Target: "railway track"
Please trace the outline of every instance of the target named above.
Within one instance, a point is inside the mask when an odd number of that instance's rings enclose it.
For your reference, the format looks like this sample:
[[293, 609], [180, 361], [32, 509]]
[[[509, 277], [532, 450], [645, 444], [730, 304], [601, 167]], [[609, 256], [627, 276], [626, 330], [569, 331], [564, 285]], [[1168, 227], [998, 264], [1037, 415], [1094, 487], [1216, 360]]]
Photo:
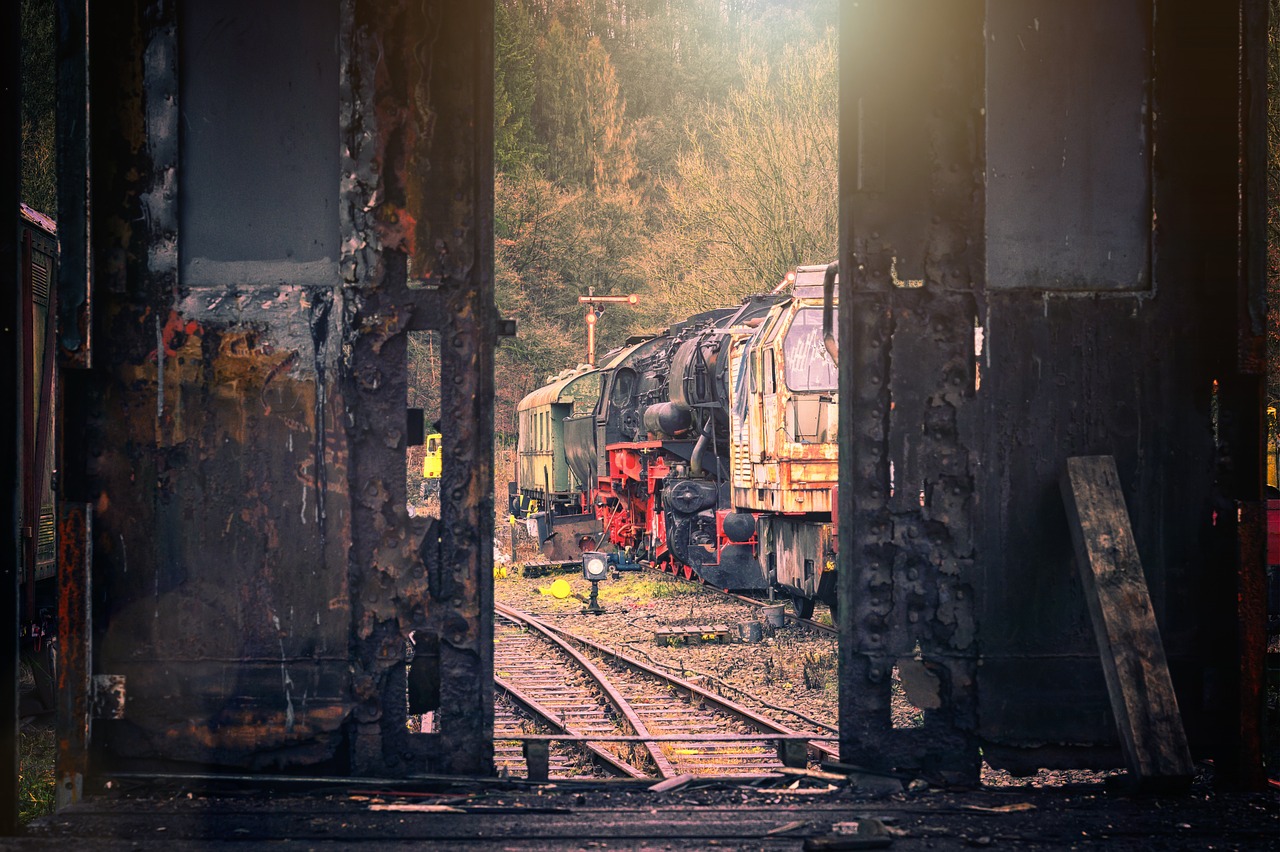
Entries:
[[[684, 775], [723, 776], [754, 776], [778, 771], [782, 766], [775, 737], [796, 738], [805, 734], [690, 682], [657, 669], [632, 656], [573, 635], [522, 612], [496, 604], [494, 679], [500, 693], [522, 709], [523, 717], [501, 712], [495, 713], [495, 751], [499, 769], [521, 775], [523, 756], [513, 738], [546, 731], [571, 739], [552, 744], [551, 775], [570, 778], [586, 761], [602, 774], [669, 779]], [[830, 745], [817, 741], [808, 743], [812, 754], [831, 756]]]

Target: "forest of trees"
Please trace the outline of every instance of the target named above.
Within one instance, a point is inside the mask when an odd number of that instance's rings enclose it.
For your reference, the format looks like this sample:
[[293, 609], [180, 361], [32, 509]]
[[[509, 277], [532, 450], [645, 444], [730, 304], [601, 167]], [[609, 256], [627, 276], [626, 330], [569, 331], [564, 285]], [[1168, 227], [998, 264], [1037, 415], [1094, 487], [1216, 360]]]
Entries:
[[552, 374], [585, 360], [584, 310], [578, 296], [639, 293], [637, 307], [611, 307], [598, 324], [600, 354], [633, 333], [657, 330], [689, 315], [770, 288], [794, 264], [830, 261], [837, 247], [836, 1], [817, 0], [499, 0], [496, 7], [496, 163], [495, 254], [499, 311], [519, 320], [519, 336], [500, 347], [496, 425], [500, 440], [514, 441], [514, 404]]

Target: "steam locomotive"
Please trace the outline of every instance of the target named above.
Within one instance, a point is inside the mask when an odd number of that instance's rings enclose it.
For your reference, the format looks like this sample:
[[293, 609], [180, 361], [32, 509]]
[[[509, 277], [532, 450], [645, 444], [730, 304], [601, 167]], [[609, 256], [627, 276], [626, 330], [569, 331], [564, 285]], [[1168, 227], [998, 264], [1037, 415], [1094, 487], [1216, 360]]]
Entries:
[[642, 562], [725, 589], [760, 593], [775, 588], [791, 598], [798, 614], [809, 618], [816, 599], [835, 607], [835, 497], [837, 486], [837, 350], [834, 291], [836, 264], [796, 267], [774, 291], [691, 317], [654, 336], [633, 338], [592, 365], [565, 370], [519, 403], [516, 480], [509, 485], [513, 515], [527, 519], [548, 559], [569, 561], [586, 552], [608, 551], [617, 564]]

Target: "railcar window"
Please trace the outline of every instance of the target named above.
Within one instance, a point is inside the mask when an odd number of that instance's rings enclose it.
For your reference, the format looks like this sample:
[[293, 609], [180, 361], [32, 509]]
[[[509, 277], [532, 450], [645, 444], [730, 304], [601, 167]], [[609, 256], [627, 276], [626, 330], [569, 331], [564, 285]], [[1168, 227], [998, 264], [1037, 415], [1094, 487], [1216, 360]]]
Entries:
[[784, 339], [784, 377], [787, 387], [794, 391], [835, 390], [838, 386], [838, 369], [827, 351], [823, 337], [821, 308], [807, 308], [798, 312]]
[[767, 349], [764, 353], [763, 384], [764, 388], [764, 393], [769, 394], [776, 393], [776, 379], [775, 354], [773, 349]]

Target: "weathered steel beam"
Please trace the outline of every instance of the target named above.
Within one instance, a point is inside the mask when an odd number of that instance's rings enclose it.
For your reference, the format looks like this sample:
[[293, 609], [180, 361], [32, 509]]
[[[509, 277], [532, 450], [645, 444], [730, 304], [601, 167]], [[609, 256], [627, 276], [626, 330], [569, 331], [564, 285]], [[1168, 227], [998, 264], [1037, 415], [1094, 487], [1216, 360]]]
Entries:
[[57, 700], [57, 742], [55, 768], [55, 805], [60, 809], [81, 800], [88, 772], [91, 725], [90, 709], [92, 665], [90, 602], [92, 589], [93, 533], [92, 508], [86, 504], [63, 501], [59, 506], [58, 529], [58, 589]]
[[21, 174], [20, 92], [21, 84], [21, 6], [11, 3], [2, 19], [6, 35], [3, 40], [4, 65], [0, 77], [0, 91], [6, 112], [0, 144], [0, 207], [6, 213], [0, 240], [0, 330], [0, 399], [11, 402], [0, 422], [0, 517], [0, 635], [0, 735], [0, 835], [14, 834], [18, 824], [18, 726], [19, 578], [21, 569], [22, 537], [20, 514], [24, 473], [21, 422], [23, 405], [13, 405], [31, 380], [31, 375], [21, 376], [22, 354], [18, 245]]
[[[355, 762], [358, 771], [437, 771], [488, 775], [492, 770], [492, 566], [493, 504], [492, 434], [493, 356], [497, 330], [492, 286], [492, 9], [485, 4], [355, 2], [344, 5], [344, 66], [349, 89], [344, 96], [346, 246], [379, 246], [377, 255], [356, 247], [341, 260], [352, 310], [350, 381], [345, 392], [352, 401], [352, 543], [353, 655], [360, 661]], [[418, 330], [438, 330], [441, 344], [440, 416], [444, 448], [441, 482], [441, 517], [410, 523], [405, 511], [404, 410], [406, 403], [405, 333]], [[435, 733], [424, 736], [405, 733], [403, 641], [411, 630], [419, 636], [414, 676], [439, 686]]]
[[[60, 147], [72, 180], [61, 190], [69, 249], [63, 269], [63, 360], [67, 429], [60, 445], [66, 494], [94, 507], [91, 572], [103, 616], [93, 634], [69, 636], [69, 647], [91, 642], [97, 674], [127, 677], [130, 712], [97, 727], [93, 742], [109, 765], [138, 761], [202, 762], [250, 769], [328, 764], [367, 774], [491, 771], [492, 362], [497, 324], [492, 305], [492, 10], [481, 4], [339, 1], [330, 6], [135, 2], [91, 14], [92, 99], [85, 99], [83, 10], [63, 3]], [[405, 504], [406, 335], [421, 328], [439, 332], [443, 350], [444, 487], [441, 518], [430, 536], [410, 523]], [[415, 671], [438, 697], [435, 734], [406, 731], [406, 637], [419, 633]], [[91, 370], [88, 339], [101, 330]]]
[[[975, 244], [982, 229], [983, 142], [971, 125], [983, 106], [983, 3], [870, 3], [842, 5], [840, 88], [841, 309], [840, 608], [845, 630], [841, 651], [841, 752], [844, 762], [879, 768], [908, 768], [951, 779], [975, 779], [978, 765], [974, 742], [976, 638], [973, 553], [973, 421], [976, 414], [972, 331], [978, 310], [973, 290], [982, 281], [982, 256]], [[922, 729], [894, 731], [890, 717], [891, 676], [895, 667], [920, 655], [935, 691]], [[904, 64], [897, 60], [908, 51], [919, 60]]]
[[89, 171], [88, 24], [92, 0], [56, 0], [56, 38], [57, 208], [60, 259], [57, 286], [57, 328], [61, 366], [86, 368], [91, 365], [92, 322], [90, 318], [89, 229], [90, 200]]

